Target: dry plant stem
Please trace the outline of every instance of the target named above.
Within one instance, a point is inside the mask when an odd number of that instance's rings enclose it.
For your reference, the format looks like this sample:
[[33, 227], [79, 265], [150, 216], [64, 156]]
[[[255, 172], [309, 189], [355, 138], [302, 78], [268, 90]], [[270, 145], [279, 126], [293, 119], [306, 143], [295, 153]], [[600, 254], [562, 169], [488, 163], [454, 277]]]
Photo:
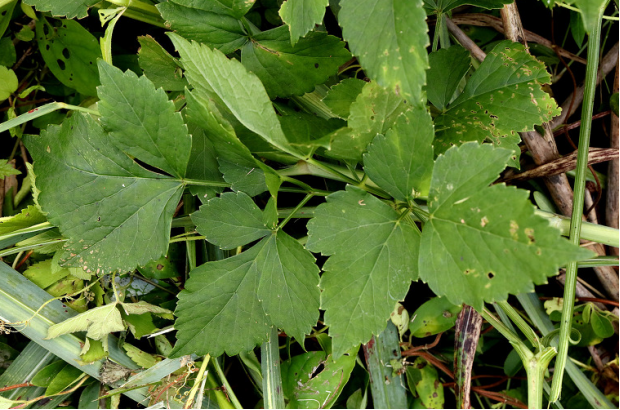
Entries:
[[[505, 33], [503, 23], [500, 18], [490, 15], [474, 13], [466, 14], [453, 15], [452, 21], [458, 25], [462, 24], [487, 27], [488, 26], [503, 34]], [[554, 48], [553, 42], [537, 34], [527, 30], [523, 30], [526, 41], [539, 44], [550, 48]], [[555, 46], [555, 48], [560, 55], [567, 58], [586, 65], [586, 60], [562, 48]]]
[[[585, 86], [583, 84], [570, 94], [561, 106], [562, 110], [561, 114], [550, 122], [551, 128], [554, 129], [566, 122], [566, 120], [576, 112], [583, 100]], [[618, 62], [619, 50], [619, 46], [617, 42], [603, 58], [600, 64], [598, 75], [596, 81], [597, 85], [615, 68]], [[569, 109], [573, 95], [574, 93], [575, 99], [572, 108], [569, 113]]]
[[[515, 175], [510, 176], [504, 180], [500, 180], [499, 182], [510, 181], [522, 181], [542, 177], [546, 177], [561, 174], [571, 170], [575, 169], [577, 157], [577, 153], [576, 151], [568, 155]], [[588, 160], [588, 164], [593, 164], [612, 160], [618, 158], [619, 154], [617, 149], [607, 148], [591, 148], [589, 151]]]
[[500, 10], [505, 36], [512, 41], [522, 43], [527, 47], [526, 35], [522, 26], [516, 2], [507, 4]]
[[[606, 204], [605, 219], [607, 226], [618, 229], [619, 225], [619, 176], [619, 162], [617, 158], [609, 163], [608, 172], [608, 176]], [[612, 112], [611, 117], [610, 147], [617, 151], [619, 148], [619, 117]], [[618, 94], [619, 84], [619, 66], [617, 62], [616, 66], [613, 92]], [[617, 256], [619, 252], [618, 248], [610, 248], [610, 253]]]
[[456, 321], [455, 346], [454, 369], [455, 375], [457, 402], [457, 406], [462, 409], [471, 409], [470, 397], [471, 385], [471, 372], [475, 356], [476, 349], [480, 335], [482, 320], [482, 316], [470, 306], [464, 305]]

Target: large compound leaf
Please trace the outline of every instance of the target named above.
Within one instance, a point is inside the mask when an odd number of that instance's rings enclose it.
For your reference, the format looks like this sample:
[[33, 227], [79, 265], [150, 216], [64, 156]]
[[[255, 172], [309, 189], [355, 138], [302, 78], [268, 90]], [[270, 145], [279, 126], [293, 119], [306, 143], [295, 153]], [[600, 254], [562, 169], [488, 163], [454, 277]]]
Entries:
[[65, 17], [68, 19], [78, 18], [79, 19], [86, 17], [88, 14], [88, 8], [100, 1], [101, 0], [26, 0], [23, 2], [34, 7], [41, 12], [49, 12], [56, 17]]
[[295, 45], [301, 36], [303, 37], [317, 25], [322, 22], [329, 0], [288, 0], [281, 5], [279, 13], [283, 21], [289, 26], [290, 32], [290, 37], [291, 45]]
[[278, 120], [272, 104], [261, 81], [253, 74], [248, 72], [239, 61], [234, 59], [230, 60], [218, 50], [211, 50], [206, 45], [188, 41], [171, 32], [170, 37], [180, 54], [189, 81], [194, 87], [197, 93], [204, 95], [207, 99], [210, 93], [215, 93], [242, 124], [265, 140], [281, 150], [287, 152], [295, 152], [288, 143]]
[[420, 276], [436, 294], [445, 296], [455, 305], [465, 303], [480, 311], [485, 302], [506, 300], [508, 293], [516, 294], [533, 291], [535, 284], [545, 283], [548, 277], [556, 274], [559, 267], [568, 262], [592, 257], [590, 251], [571, 244], [560, 236], [560, 232], [549, 225], [548, 221], [534, 214], [534, 208], [528, 200], [528, 192], [500, 184], [489, 187], [509, 161], [512, 151], [495, 148], [491, 145], [470, 142], [451, 149], [437, 159], [434, 167], [429, 200], [430, 219], [424, 227], [421, 241], [419, 264]]
[[383, 134], [392, 127], [399, 115], [410, 107], [405, 103], [403, 99], [390, 90], [384, 88], [375, 82], [366, 84], [356, 99], [351, 105], [347, 128], [343, 128], [332, 134], [331, 144], [327, 154], [335, 158], [360, 161], [367, 146], [377, 134]]
[[443, 111], [452, 101], [457, 88], [465, 75], [469, 71], [471, 58], [469, 52], [464, 48], [460, 46], [452, 46], [447, 49], [443, 48], [429, 55], [430, 68], [427, 73], [427, 85], [426, 89], [428, 99], [434, 106]]
[[196, 225], [198, 231], [206, 235], [208, 241], [225, 249], [233, 249], [247, 244], [268, 235], [271, 231], [264, 225], [262, 212], [247, 194], [240, 193], [224, 193], [219, 197], [210, 200], [197, 211], [191, 215], [191, 219]]
[[333, 354], [336, 359], [357, 344], [366, 342], [374, 335], [380, 334], [384, 329], [396, 302], [403, 299], [407, 293], [411, 281], [417, 279], [417, 264], [420, 233], [406, 215], [401, 215], [389, 206], [370, 194], [355, 187], [347, 186], [346, 191], [340, 191], [327, 196], [327, 202], [318, 207], [314, 217], [308, 224], [309, 239], [306, 248], [330, 257], [323, 267], [324, 273], [321, 279], [321, 308], [326, 310], [325, 321], [330, 328], [330, 335], [333, 339]]
[[251, 349], [268, 339], [268, 331], [271, 326], [277, 326], [301, 341], [318, 319], [319, 309], [318, 269], [311, 254], [294, 239], [282, 232], [270, 235], [250, 249], [236, 256], [220, 261], [206, 263], [193, 270], [184, 290], [180, 293], [176, 314], [177, 343], [171, 356], [175, 357], [193, 353], [217, 356], [225, 352], [231, 356]]
[[174, 104], [168, 98], [163, 89], [156, 89], [152, 82], [145, 76], [138, 77], [130, 69], [125, 73], [100, 59], [99, 70], [102, 85], [98, 89], [101, 123], [114, 141], [115, 145], [128, 154], [179, 178], [184, 176], [190, 155], [192, 142], [180, 113], [175, 112]]
[[550, 83], [550, 77], [544, 65], [529, 54], [521, 44], [503, 40], [495, 46], [469, 80], [462, 94], [451, 103], [446, 111], [435, 119], [436, 133], [435, 151], [440, 154], [452, 146], [467, 141], [475, 141], [482, 142], [488, 138], [495, 144], [520, 152], [516, 145], [521, 141], [517, 132], [533, 131], [535, 125], [549, 120], [560, 113], [556, 103], [549, 95], [542, 90], [541, 84]]
[[339, 15], [339, 22], [343, 29], [343, 38], [348, 41], [352, 53], [359, 58], [361, 64], [368, 76], [383, 86], [393, 89], [398, 95], [416, 105], [422, 105], [422, 88], [426, 81], [425, 71], [428, 67], [428, 57], [426, 48], [429, 43], [427, 34], [426, 13], [422, 5], [422, 0], [403, 1], [399, 0], [342, 0]]
[[364, 170], [372, 180], [396, 199], [403, 201], [410, 201], [420, 196], [428, 196], [433, 165], [433, 150], [432, 143], [434, 136], [432, 120], [426, 108], [416, 108], [402, 114], [385, 136], [379, 135], [374, 139], [364, 157]]
[[264, 85], [271, 98], [298, 95], [313, 91], [315, 86], [323, 83], [331, 76], [337, 74], [338, 67], [350, 59], [351, 55], [345, 48], [345, 44], [336, 37], [323, 33], [313, 32], [297, 42], [295, 46], [291, 46], [290, 35], [287, 26], [283, 26], [255, 35], [242, 49], [242, 63], [250, 71], [257, 75]]
[[36, 37], [39, 50], [46, 64], [57, 79], [66, 86], [75, 89], [81, 94], [96, 96], [96, 88], [99, 83], [99, 76], [97, 68], [97, 60], [102, 57], [100, 45], [96, 38], [76, 21], [64, 19], [59, 27], [54, 27], [44, 17], [40, 17], [36, 27]]
[[172, 215], [181, 195], [183, 187], [180, 181], [148, 171], [134, 163], [127, 155], [111, 144], [109, 137], [91, 117], [76, 113], [60, 126], [51, 126], [39, 136], [25, 136], [25, 142], [35, 161], [34, 170], [37, 176], [36, 184], [40, 192], [38, 199], [50, 222], [59, 227], [64, 236], [68, 238], [61, 262], [69, 266], [81, 267], [88, 272], [109, 273], [115, 270], [126, 271], [160, 257], [168, 247]]
[[228, 2], [194, 0], [172, 0], [160, 3], [156, 6], [171, 29], [188, 39], [197, 41], [218, 49], [225, 54], [232, 53], [248, 41], [246, 33], [240, 20], [234, 16], [233, 10], [224, 3], [232, 3]]

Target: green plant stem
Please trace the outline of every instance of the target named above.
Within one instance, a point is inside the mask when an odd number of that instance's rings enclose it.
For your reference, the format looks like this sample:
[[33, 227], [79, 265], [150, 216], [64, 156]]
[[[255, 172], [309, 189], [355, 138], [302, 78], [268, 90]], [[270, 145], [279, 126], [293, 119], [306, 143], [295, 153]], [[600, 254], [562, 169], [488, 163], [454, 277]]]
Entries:
[[278, 328], [272, 327], [269, 334], [269, 340], [265, 342], [261, 345], [261, 366], [263, 378], [263, 387], [264, 409], [281, 409], [285, 408], [281, 375], [278, 336]]
[[[580, 11], [578, 8], [562, 2], [557, 2], [556, 0], [555, 5], [580, 13]], [[615, 17], [603, 15], [600, 18], [607, 20], [615, 21], [619, 21], [619, 17]]]
[[73, 110], [83, 112], [94, 115], [100, 116], [99, 111], [60, 102], [53, 102], [39, 107], [29, 111], [17, 117], [0, 124], [0, 133], [45, 115], [58, 110], [63, 109]]
[[534, 331], [516, 310], [506, 301], [496, 302], [501, 308], [523, 333], [533, 346], [539, 350], [541, 350], [542, 347], [540, 343], [540, 340]]
[[[590, 223], [584, 221], [581, 224], [580, 238], [593, 241], [618, 248], [620, 244], [619, 235], [619, 230], [607, 226]], [[559, 229], [562, 233], [562, 235], [567, 236], [570, 232], [570, 218], [537, 209], [535, 212], [537, 215], [548, 219], [551, 225]]]
[[199, 388], [204, 386], [201, 380], [206, 377], [207, 370], [207, 366], [210, 360], [210, 356], [208, 353], [204, 358], [197, 377], [195, 381], [194, 380], [194, 385], [190, 391], [188, 398], [184, 406], [184, 409], [192, 408], [193, 401]]
[[[518, 353], [526, 370], [528, 382], [528, 408], [533, 409], [541, 409], [543, 404], [542, 399], [544, 380], [544, 374], [550, 362], [557, 352], [554, 347], [547, 347], [534, 353], [532, 353], [520, 338], [489, 311], [485, 308], [480, 314], [490, 324], [508, 340]], [[519, 322], [524, 321], [512, 307], [506, 308], [500, 305], [513, 321], [513, 316], [519, 316], [519, 319], [515, 322], [520, 329]], [[507, 302], [500, 302], [500, 304], [507, 304]], [[541, 345], [538, 342], [534, 345]]]
[[[592, 117], [600, 48], [601, 21], [600, 16], [597, 23], [588, 37], [588, 48], [585, 87], [582, 111], [580, 132], [574, 189], [574, 196], [570, 229], [569, 241], [579, 246], [584, 203], [586, 172], [588, 160], [588, 153], [590, 141]], [[560, 397], [569, 344], [575, 298], [575, 293], [577, 278], [577, 262], [572, 262], [567, 265], [562, 314], [560, 325], [560, 336], [557, 356], [550, 397], [551, 402], [559, 401]]]
[[283, 228], [289, 220], [293, 218], [296, 212], [300, 209], [313, 197], [314, 197], [314, 193], [310, 193], [306, 195], [306, 196], [293, 210], [290, 214], [288, 214], [282, 222], [278, 225], [277, 230], [279, 230]]
[[187, 185], [199, 186], [214, 187], [223, 187], [228, 188], [231, 186], [230, 184], [225, 182], [215, 181], [197, 180], [184, 178], [184, 179], [180, 180]]
[[233, 391], [230, 385], [221, 368], [217, 359], [212, 361], [213, 366], [215, 369], [221, 382], [222, 382], [232, 403], [236, 409], [241, 409], [243, 408]]
[[[609, 400], [572, 361], [568, 361], [566, 365], [567, 372], [577, 387], [578, 391], [582, 393], [592, 407], [597, 409], [604, 408], [614, 408], [613, 404]], [[516, 296], [530, 319], [545, 337], [554, 331], [554, 325], [549, 318], [544, 309], [541, 302], [535, 293], [523, 293]], [[550, 345], [557, 345], [557, 337], [550, 342]]]

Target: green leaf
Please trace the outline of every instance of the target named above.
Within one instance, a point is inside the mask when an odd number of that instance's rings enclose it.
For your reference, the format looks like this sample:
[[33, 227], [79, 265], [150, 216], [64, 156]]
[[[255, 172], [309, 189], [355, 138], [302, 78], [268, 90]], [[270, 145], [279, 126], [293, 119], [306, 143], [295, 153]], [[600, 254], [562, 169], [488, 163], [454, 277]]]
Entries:
[[146, 313], [138, 315], [128, 315], [121, 312], [124, 321], [128, 329], [133, 335], [137, 339], [139, 339], [146, 335], [156, 332], [159, 329], [154, 325], [152, 316], [150, 313]]
[[[417, 279], [417, 262], [420, 234], [413, 224], [389, 206], [370, 194], [352, 186], [347, 186], [346, 191], [339, 191], [327, 197], [327, 202], [318, 207], [313, 218], [308, 225], [309, 238], [306, 247], [313, 252], [319, 252], [330, 257], [323, 267], [324, 273], [321, 279], [321, 308], [326, 310], [325, 322], [330, 328], [330, 335], [333, 339], [333, 353], [336, 358], [355, 345], [366, 342], [374, 335], [380, 334], [384, 329], [396, 302], [404, 299], [411, 281]], [[352, 251], [351, 244], [355, 244], [355, 252]]]
[[30, 381], [33, 385], [41, 387], [48, 387], [54, 378], [64, 367], [69, 366], [66, 362], [60, 360], [52, 363], [46, 366], [35, 374]]
[[[15, 47], [11, 39], [7, 37], [0, 39], [0, 65], [7, 67], [12, 66], [16, 61], [16, 52]], [[0, 36], [2, 32], [2, 17], [0, 17]], [[0, 14], [2, 11], [6, 6], [0, 8]], [[16, 5], [15, 1], [12, 5]], [[11, 4], [8, 5], [11, 6]]]
[[301, 153], [309, 157], [319, 147], [329, 147], [330, 137], [327, 135], [343, 126], [344, 122], [335, 118], [326, 120], [315, 115], [301, 111], [279, 117], [282, 128], [290, 144], [294, 147]]
[[607, 316], [602, 315], [595, 310], [592, 312], [591, 321], [591, 325], [594, 332], [598, 336], [602, 338], [608, 338], [614, 335], [614, 328], [610, 320]]
[[368, 76], [383, 86], [392, 89], [400, 96], [415, 105], [422, 105], [422, 88], [426, 81], [425, 71], [428, 67], [428, 56], [425, 48], [429, 45], [427, 32], [426, 13], [422, 6], [422, 0], [415, 0], [407, 2], [396, 0], [342, 0], [339, 15], [339, 23], [343, 29], [343, 38], [348, 41], [351, 51], [357, 57]]
[[232, 14], [232, 10], [217, 1], [175, 0], [171, 0], [160, 4], [156, 6], [171, 29], [187, 39], [196, 41], [217, 49], [226, 54], [234, 52], [248, 41], [247, 35], [240, 20]]
[[383, 134], [392, 127], [399, 115], [410, 107], [396, 94], [380, 86], [375, 81], [366, 84], [351, 107], [348, 122], [348, 128], [341, 129], [332, 134], [330, 147], [326, 154], [336, 158], [356, 161], [360, 161], [367, 146], [377, 134]]
[[288, 0], [282, 4], [279, 14], [284, 22], [289, 26], [291, 45], [295, 45], [300, 38], [305, 36], [309, 32], [317, 25], [322, 23], [324, 15], [330, 0]]
[[510, 151], [476, 143], [467, 143], [458, 148], [452, 148], [437, 159], [434, 167], [429, 200], [430, 219], [423, 229], [419, 262], [420, 276], [437, 295], [445, 296], [455, 305], [466, 303], [478, 310], [482, 309], [483, 304], [506, 299], [508, 293], [515, 294], [532, 291], [535, 284], [546, 283], [548, 277], [556, 274], [559, 267], [568, 262], [589, 258], [592, 252], [571, 244], [560, 236], [560, 232], [549, 225], [548, 221], [534, 214], [534, 208], [528, 200], [528, 192], [500, 184], [489, 187], [506, 165], [511, 155]]
[[157, 306], [148, 303], [142, 300], [134, 303], [120, 303], [122, 307], [126, 314], [131, 315], [141, 315], [146, 313], [150, 313], [164, 318], [173, 319], [172, 314], [173, 312], [167, 309]]
[[1, 102], [9, 98], [9, 96], [17, 90], [18, 86], [18, 80], [16, 75], [13, 70], [3, 66], [0, 66], [0, 102]]
[[430, 68], [427, 73], [427, 85], [426, 89], [428, 98], [431, 103], [440, 110], [445, 110], [447, 105], [451, 103], [458, 86], [469, 69], [471, 65], [471, 58], [469, 52], [461, 46], [452, 46], [448, 49], [443, 48], [429, 55]]
[[183, 91], [187, 84], [187, 80], [182, 75], [182, 71], [176, 59], [169, 54], [154, 38], [148, 35], [138, 37], [140, 48], [138, 54], [138, 59], [140, 67], [143, 71], [145, 76], [151, 80], [158, 89], [160, 87], [167, 91]]
[[37, 187], [41, 190], [39, 201], [44, 211], [48, 212], [49, 221], [60, 228], [64, 236], [69, 238], [61, 261], [69, 266], [81, 267], [88, 272], [107, 273], [117, 270], [128, 271], [159, 257], [167, 251], [172, 216], [184, 187], [181, 182], [146, 170], [136, 164], [124, 153], [112, 145], [109, 138], [91, 117], [76, 113], [60, 126], [51, 126], [39, 136], [25, 136], [25, 143], [35, 161], [34, 169], [37, 176]]
[[424, 0], [424, 6], [433, 12], [438, 13], [445, 13], [457, 7], [464, 5], [470, 5], [486, 9], [495, 9], [502, 8], [504, 4], [509, 4], [514, 0]]
[[154, 356], [143, 351], [132, 345], [125, 343], [123, 347], [127, 353], [127, 354], [139, 367], [147, 369], [157, 364], [158, 360]]
[[288, 401], [290, 408], [309, 409], [317, 409], [317, 402], [323, 408], [327, 409], [332, 407], [340, 395], [349, 379], [355, 365], [358, 349], [354, 348], [336, 360], [322, 351], [313, 351], [292, 357], [291, 359], [282, 363], [281, 367], [283, 392]]
[[242, 49], [242, 62], [244, 66], [261, 80], [271, 98], [298, 95], [313, 91], [316, 85], [324, 83], [331, 76], [337, 74], [339, 66], [343, 64], [352, 57], [345, 47], [345, 43], [336, 38], [325, 33], [312, 32], [297, 42], [295, 46], [291, 46], [290, 34], [286, 25], [254, 35]]
[[73, 20], [62, 20], [60, 27], [55, 27], [43, 17], [40, 18], [36, 25], [36, 34], [39, 50], [46, 64], [57, 79], [64, 85], [86, 95], [93, 96], [97, 95], [96, 88], [99, 84], [99, 76], [97, 68], [97, 59], [103, 58], [98, 40], [88, 31], [77, 22]]
[[116, 146], [131, 156], [135, 157], [176, 177], [184, 177], [191, 150], [191, 139], [180, 113], [176, 113], [174, 105], [162, 89], [156, 89], [151, 81], [145, 76], [139, 77], [129, 69], [125, 73], [100, 59], [99, 70], [102, 85], [97, 89], [100, 100], [98, 107], [101, 114], [101, 123], [114, 141]]
[[116, 302], [103, 306], [94, 308], [54, 325], [50, 326], [46, 339], [52, 339], [65, 334], [86, 331], [86, 336], [96, 340], [101, 340], [109, 334], [113, 332], [124, 331], [125, 327], [122, 320], [121, 315], [116, 306]]
[[98, 381], [89, 385], [81, 392], [79, 400], [78, 409], [99, 409], [99, 398], [100, 390], [102, 386]]
[[15, 215], [7, 217], [0, 217], [0, 235], [4, 235], [11, 232], [45, 222], [46, 218], [35, 205], [29, 205], [19, 213]]
[[347, 78], [334, 86], [328, 91], [326, 96], [322, 100], [331, 110], [335, 114], [343, 119], [347, 119], [349, 116], [351, 106], [361, 92], [366, 83], [362, 80], [354, 78]]
[[407, 383], [411, 392], [415, 392], [427, 409], [444, 409], [444, 391], [443, 386], [438, 377], [438, 373], [435, 367], [419, 356], [414, 362], [412, 366], [408, 366], [406, 370]]
[[[0, 179], [4, 179], [6, 176], [17, 175], [21, 174], [21, 172], [15, 169], [12, 163], [8, 163], [8, 161], [4, 159], [0, 159]], [[1, 228], [2, 224], [1, 226], [0, 224], [0, 230]], [[0, 70], [1, 72], [1, 67]]]
[[54, 375], [54, 377], [45, 391], [45, 395], [49, 396], [57, 394], [66, 390], [75, 382], [85, 374], [79, 369], [67, 363], [59, 372]]
[[451, 103], [446, 111], [435, 119], [436, 133], [435, 154], [443, 153], [451, 146], [467, 141], [483, 141], [489, 138], [495, 144], [515, 151], [515, 158], [512, 163], [518, 164], [517, 157], [520, 152], [516, 145], [521, 141], [517, 132], [534, 131], [534, 125], [539, 125], [560, 114], [557, 104], [547, 93], [542, 90], [541, 85], [551, 81], [545, 66], [528, 53], [521, 44], [503, 40], [495, 46], [468, 81], [462, 94]]
[[[215, 148], [205, 132], [198, 126], [192, 123], [188, 123], [188, 129], [191, 135], [191, 152], [185, 176], [189, 179], [207, 181], [213, 181], [224, 182], [222, 175], [218, 168], [219, 166], [217, 159]], [[208, 198], [213, 198], [225, 188], [192, 185], [188, 188], [192, 194], [200, 197], [203, 202]]]
[[586, 32], [591, 33], [595, 28], [599, 20], [602, 16], [606, 7], [610, 0], [573, 0], [568, 3], [574, 3], [578, 8], [580, 13], [583, 20], [583, 24]]
[[235, 59], [230, 60], [219, 51], [210, 49], [206, 46], [195, 42], [191, 43], [176, 34], [170, 33], [170, 37], [180, 54], [189, 81], [195, 88], [197, 93], [207, 96], [210, 92], [214, 92], [243, 125], [276, 147], [285, 152], [294, 152], [287, 142], [270, 100], [261, 82], [254, 74], [250, 73]]
[[190, 216], [195, 225], [198, 232], [205, 235], [208, 241], [224, 249], [233, 249], [247, 244], [270, 234], [271, 230], [264, 225], [262, 212], [249, 196], [243, 193], [224, 193], [218, 198], [211, 199]]
[[35, 7], [40, 12], [49, 12], [56, 17], [65, 17], [68, 19], [78, 18], [79, 19], [86, 17], [88, 14], [88, 8], [100, 1], [98, 0], [65, 0], [61, 1], [55, 0], [25, 0], [24, 3]]
[[38, 286], [44, 289], [63, 279], [69, 275], [69, 269], [61, 269], [54, 272], [52, 270], [52, 259], [47, 259], [47, 260], [33, 264], [24, 271], [23, 275]]
[[[13, 1], [3, 2], [3, 4], [0, 8], [0, 37], [3, 36], [13, 16], [13, 12], [16, 5], [17, 5], [17, 0]], [[11, 38], [6, 38], [6, 40], [12, 44]], [[14, 46], [13, 48], [13, 54], [15, 54]], [[4, 65], [8, 66], [13, 64], [5, 64]]]
[[230, 123], [220, 114], [215, 102], [196, 93], [187, 91], [186, 95], [188, 120], [197, 124], [204, 130], [208, 138], [212, 143], [217, 154], [218, 162], [225, 181], [232, 184], [231, 188], [235, 191], [242, 191], [251, 196], [257, 195], [267, 190], [264, 173], [260, 162], [255, 160], [248, 148], [238, 139]]
[[[268, 339], [268, 332], [272, 325], [281, 328], [290, 335], [301, 341], [318, 319], [319, 308], [318, 269], [312, 256], [294, 239], [282, 231], [267, 237], [245, 252], [224, 260], [204, 264], [193, 270], [184, 290], [180, 293], [176, 314], [177, 343], [171, 355], [177, 357], [188, 353], [219, 355], [224, 352], [231, 356], [249, 350]], [[202, 315], [196, 316], [198, 310]]]
[[416, 108], [402, 114], [391, 129], [384, 135], [378, 135], [368, 147], [368, 151], [364, 156], [364, 170], [373, 181], [396, 199], [402, 201], [411, 201], [420, 196], [428, 196], [433, 165], [433, 148], [432, 143], [434, 136], [432, 120], [426, 108]]
[[446, 298], [436, 297], [422, 304], [412, 315], [413, 319], [409, 324], [409, 329], [412, 335], [418, 338], [422, 338], [434, 335], [451, 329], [455, 324], [458, 315], [462, 309], [462, 306], [453, 305]]
[[[80, 353], [80, 357], [83, 363], [92, 363], [100, 360], [108, 356], [108, 352], [104, 348], [103, 342], [99, 340], [94, 340], [87, 337], [84, 342], [84, 345]], [[107, 343], [106, 346], [107, 349]]]
[[612, 110], [615, 114], [617, 117], [619, 114], [619, 93], [615, 92], [610, 98], [610, 106]]

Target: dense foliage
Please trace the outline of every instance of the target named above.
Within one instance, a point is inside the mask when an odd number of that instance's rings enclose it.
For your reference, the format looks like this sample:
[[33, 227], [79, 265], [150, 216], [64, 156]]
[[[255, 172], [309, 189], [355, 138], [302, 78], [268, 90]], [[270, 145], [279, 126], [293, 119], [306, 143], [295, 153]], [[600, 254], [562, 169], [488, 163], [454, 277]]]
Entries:
[[[589, 221], [581, 230], [560, 215], [564, 198], [553, 190], [549, 177], [566, 172], [576, 167], [575, 202], [583, 203], [584, 157], [553, 174], [547, 168], [519, 183], [519, 173], [538, 165], [541, 152], [528, 138], [545, 139], [553, 165], [561, 163], [550, 124], [563, 112], [553, 95], [567, 97], [567, 77], [597, 72], [596, 59], [578, 57], [585, 47], [598, 57], [601, 17], [605, 13], [602, 53], [613, 49], [618, 9], [601, 0], [523, 2], [522, 11], [540, 13], [567, 33], [561, 46], [527, 31], [529, 46], [511, 40], [508, 17], [521, 21], [510, 0], [167, 0], [0, 0], [0, 70], [1, 156], [0, 278], [1, 363], [0, 406], [100, 408], [145, 405], [181, 407], [400, 408], [468, 406], [470, 391], [479, 406], [541, 406], [547, 367], [558, 351], [576, 339], [564, 381], [556, 370], [549, 401], [559, 406], [610, 407], [617, 403], [617, 347], [611, 338], [617, 330], [617, 283], [617, 258], [605, 257], [603, 245], [579, 246], [579, 238], [618, 247], [618, 231]], [[574, 269], [608, 293], [573, 307], [572, 299], [547, 282], [565, 268]], [[602, 88], [595, 110], [617, 117], [617, 97], [610, 84]], [[591, 108], [593, 83], [586, 74], [584, 112]], [[497, 378], [497, 384], [472, 383], [472, 376]], [[508, 38], [488, 26], [500, 24], [500, 9]], [[580, 139], [586, 142], [591, 128], [584, 125]], [[592, 169], [589, 175], [598, 181], [604, 175]]]

